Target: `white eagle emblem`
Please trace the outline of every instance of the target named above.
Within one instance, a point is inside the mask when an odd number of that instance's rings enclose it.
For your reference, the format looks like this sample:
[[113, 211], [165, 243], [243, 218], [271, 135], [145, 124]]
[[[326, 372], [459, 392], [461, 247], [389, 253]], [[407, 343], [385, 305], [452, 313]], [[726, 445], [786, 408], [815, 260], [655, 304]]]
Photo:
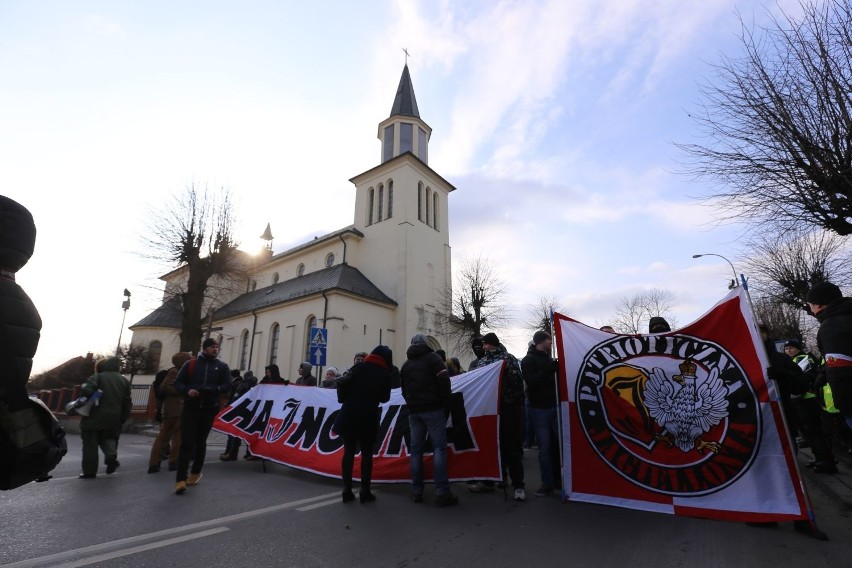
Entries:
[[668, 378], [663, 370], [655, 367], [644, 387], [644, 402], [649, 414], [664, 431], [655, 438], [686, 452], [693, 450], [703, 453], [708, 450], [717, 453], [721, 447], [717, 442], [701, 440], [702, 436], [728, 416], [727, 388], [721, 379], [717, 368], [713, 368], [705, 379], [699, 380], [696, 373], [697, 368], [694, 362], [687, 360], [679, 366], [681, 374]]

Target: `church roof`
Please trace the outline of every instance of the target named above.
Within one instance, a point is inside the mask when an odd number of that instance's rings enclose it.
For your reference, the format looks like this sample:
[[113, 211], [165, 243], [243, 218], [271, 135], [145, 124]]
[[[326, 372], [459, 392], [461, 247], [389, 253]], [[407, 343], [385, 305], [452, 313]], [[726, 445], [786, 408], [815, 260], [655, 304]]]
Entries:
[[375, 301], [395, 306], [397, 303], [386, 295], [357, 269], [347, 264], [339, 264], [332, 267], [309, 273], [244, 294], [217, 310], [214, 315], [214, 321], [247, 313], [259, 309], [291, 301], [300, 298], [334, 290], [348, 292]]
[[149, 327], [172, 328], [180, 329], [182, 325], [182, 304], [180, 296], [174, 296], [137, 323], [128, 327], [132, 330], [138, 327]]
[[393, 104], [390, 116], [398, 115], [409, 116], [420, 118], [415, 96], [407, 63], [403, 70], [398, 89]]

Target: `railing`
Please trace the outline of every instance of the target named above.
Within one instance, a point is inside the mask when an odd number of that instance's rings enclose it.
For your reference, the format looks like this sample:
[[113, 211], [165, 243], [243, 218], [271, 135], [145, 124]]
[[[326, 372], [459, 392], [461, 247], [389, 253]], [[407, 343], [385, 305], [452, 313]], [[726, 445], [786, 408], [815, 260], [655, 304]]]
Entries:
[[[69, 402], [79, 397], [80, 393], [81, 387], [78, 385], [71, 388], [66, 388], [46, 390], [42, 390], [32, 395], [38, 398], [53, 412], [61, 415], [65, 415], [64, 407]], [[131, 411], [135, 418], [139, 418], [142, 415], [146, 415], [152, 418], [155, 414], [156, 402], [150, 385], [131, 385], [131, 396], [132, 404]]]

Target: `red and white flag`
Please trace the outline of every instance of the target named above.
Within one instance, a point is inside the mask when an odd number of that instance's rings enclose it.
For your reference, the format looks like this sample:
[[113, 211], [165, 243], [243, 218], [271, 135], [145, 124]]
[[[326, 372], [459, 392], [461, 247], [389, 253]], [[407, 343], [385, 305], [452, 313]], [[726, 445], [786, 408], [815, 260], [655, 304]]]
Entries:
[[[292, 467], [331, 477], [340, 477], [343, 439], [332, 432], [332, 426], [340, 408], [335, 390], [291, 385], [258, 385], [222, 411], [216, 418], [214, 429], [247, 441], [252, 454]], [[499, 480], [501, 472], [498, 430], [498, 398], [502, 361], [452, 378], [452, 401], [448, 427], [448, 472], [451, 481], [478, 479]], [[381, 415], [373, 466], [373, 482], [410, 482], [409, 455], [410, 440], [407, 407], [399, 389], [393, 389], [389, 402], [381, 404]], [[428, 441], [424, 457], [424, 478], [432, 478], [433, 461]], [[353, 474], [357, 480], [360, 472], [360, 454], [356, 457]]]
[[765, 372], [768, 364], [743, 288], [736, 288], [699, 320], [674, 332], [646, 335], [612, 335], [558, 314], [554, 317], [560, 363], [560, 388], [563, 443], [563, 486], [566, 499], [674, 514], [742, 521], [781, 521], [807, 518], [806, 500], [788, 435], [782, 421], [782, 411], [777, 391]]

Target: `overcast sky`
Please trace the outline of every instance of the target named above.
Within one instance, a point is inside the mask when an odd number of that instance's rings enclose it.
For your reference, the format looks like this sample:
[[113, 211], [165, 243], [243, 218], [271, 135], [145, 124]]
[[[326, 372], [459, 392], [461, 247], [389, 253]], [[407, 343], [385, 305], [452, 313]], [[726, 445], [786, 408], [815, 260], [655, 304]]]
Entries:
[[[202, 2], [0, 1], [0, 192], [30, 208], [39, 229], [35, 255], [17, 277], [40, 311], [44, 326], [33, 372], [44, 371], [74, 356], [114, 351], [121, 328], [124, 287], [133, 293], [125, 324], [133, 324], [159, 305], [163, 292], [158, 276], [173, 268], [140, 258], [141, 236], [153, 210], [192, 183], [229, 187], [235, 196], [242, 249], [257, 251], [265, 225], [271, 222], [276, 252], [353, 223], [354, 187], [348, 179], [379, 164], [377, 126], [389, 113], [408, 48], [410, 70], [421, 116], [433, 129], [429, 165], [458, 188], [449, 198], [450, 241], [455, 266], [476, 254], [491, 259], [507, 287], [517, 327], [495, 330], [514, 354], [523, 356], [530, 333], [522, 329], [531, 304], [552, 295], [569, 315], [596, 327], [610, 321], [619, 299], [653, 287], [669, 289], [677, 299], [676, 317], [681, 326], [697, 318], [726, 294], [731, 268], [719, 258], [692, 259], [694, 253], [719, 253], [737, 262], [745, 234], [743, 227], [717, 225], [711, 209], [695, 200], [706, 188], [677, 172], [682, 157], [672, 143], [696, 141], [700, 133], [688, 113], [700, 103], [698, 84], [712, 79], [711, 63], [738, 52], [739, 15], [759, 26], [780, 9], [775, 2], [716, 0], [697, 2], [623, 0], [521, 1]], [[796, 1], [778, 3], [795, 14]], [[125, 326], [122, 344], [131, 338]]]

